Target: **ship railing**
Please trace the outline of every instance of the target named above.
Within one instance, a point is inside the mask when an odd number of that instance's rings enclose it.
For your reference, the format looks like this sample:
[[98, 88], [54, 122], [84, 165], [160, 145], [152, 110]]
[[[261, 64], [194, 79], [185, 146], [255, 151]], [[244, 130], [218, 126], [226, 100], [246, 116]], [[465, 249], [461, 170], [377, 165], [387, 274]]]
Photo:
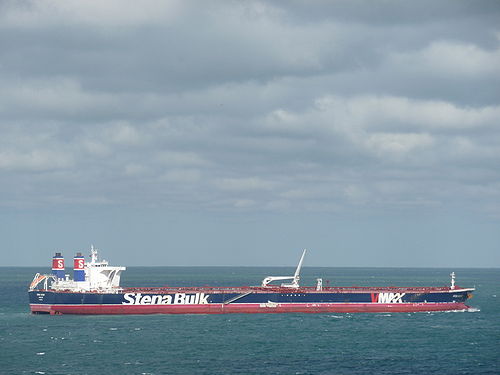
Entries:
[[[290, 288], [280, 286], [269, 285], [264, 287], [258, 286], [227, 287], [221, 286], [216, 287], [210, 286], [169, 286], [147, 287], [122, 287], [122, 292], [126, 293], [131, 292], [154, 293], [160, 294], [177, 293], [194, 293], [198, 292], [211, 293], [237, 293], [256, 292], [267, 293], [271, 292], [282, 293], [290, 293]], [[400, 291], [420, 293], [428, 293], [434, 291], [450, 291], [449, 286], [437, 287], [416, 287], [384, 286], [380, 287], [374, 286], [323, 286], [321, 291], [317, 290], [316, 286], [303, 286], [293, 289], [293, 293], [308, 293], [315, 292], [319, 293], [338, 292], [370, 293], [375, 291], [402, 292]]]

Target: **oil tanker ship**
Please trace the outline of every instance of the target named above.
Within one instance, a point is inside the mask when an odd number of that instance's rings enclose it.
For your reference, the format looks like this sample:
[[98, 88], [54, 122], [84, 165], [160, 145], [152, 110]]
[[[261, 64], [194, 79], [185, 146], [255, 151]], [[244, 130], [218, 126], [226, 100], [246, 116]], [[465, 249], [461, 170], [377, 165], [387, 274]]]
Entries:
[[[51, 274], [36, 274], [28, 290], [31, 313], [39, 314], [185, 314], [260, 313], [304, 313], [409, 312], [463, 310], [470, 308], [465, 303], [475, 288], [462, 288], [455, 285], [455, 274], [451, 273], [451, 285], [442, 287], [349, 287], [323, 286], [322, 279], [318, 279], [315, 286], [299, 286], [300, 272], [306, 251], [303, 252], [293, 276], [269, 276], [264, 278], [260, 286], [224, 287], [157, 287], [149, 288], [133, 287], [120, 287], [120, 276], [125, 267], [110, 266], [106, 260], [99, 260], [97, 249], [91, 247], [90, 263], [78, 252], [74, 258], [73, 280], [65, 273], [64, 260], [60, 252], [53, 257]], [[288, 281], [287, 283], [273, 284], [278, 281]]]

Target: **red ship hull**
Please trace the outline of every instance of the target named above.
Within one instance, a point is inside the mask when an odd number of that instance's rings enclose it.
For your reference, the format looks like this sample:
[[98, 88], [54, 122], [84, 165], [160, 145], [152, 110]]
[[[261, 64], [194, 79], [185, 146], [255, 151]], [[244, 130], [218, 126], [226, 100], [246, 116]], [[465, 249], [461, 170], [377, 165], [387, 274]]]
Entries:
[[33, 313], [66, 314], [169, 314], [214, 314], [237, 313], [375, 313], [441, 311], [466, 310], [470, 307], [462, 303], [394, 303], [390, 304], [360, 303], [329, 303], [295, 304], [291, 303], [281, 304], [235, 304], [226, 305], [222, 304], [198, 305], [85, 305], [62, 305], [30, 304], [30, 308]]

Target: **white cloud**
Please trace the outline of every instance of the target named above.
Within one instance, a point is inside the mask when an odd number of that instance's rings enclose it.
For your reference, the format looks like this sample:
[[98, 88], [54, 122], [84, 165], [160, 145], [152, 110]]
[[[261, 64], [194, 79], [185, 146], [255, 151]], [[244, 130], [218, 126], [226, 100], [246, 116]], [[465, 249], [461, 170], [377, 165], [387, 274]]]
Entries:
[[142, 176], [146, 174], [150, 174], [152, 171], [152, 169], [146, 166], [136, 163], [130, 163], [125, 165], [125, 169], [124, 173], [129, 176]]
[[254, 207], [256, 203], [254, 200], [248, 199], [239, 199], [235, 201], [234, 202], [234, 207], [239, 208], [249, 208]]
[[68, 0], [64, 1], [52, 0], [41, 0], [37, 1], [19, 3], [13, 2], [9, 6], [5, 6], [0, 19], [5, 26], [14, 26], [26, 28], [35, 28], [46, 27], [63, 24], [69, 25], [102, 26], [108, 28], [159, 24], [172, 21], [179, 14], [182, 2], [175, 0], [146, 0], [139, 2], [131, 0], [112, 0], [102, 1], [92, 0], [88, 1]]
[[36, 149], [25, 152], [12, 150], [8, 151], [0, 151], [0, 169], [23, 171], [44, 171], [60, 169], [67, 169], [74, 166], [74, 160], [73, 155], [63, 151], [46, 149]]
[[403, 133], [378, 133], [367, 136], [365, 144], [367, 148], [379, 153], [406, 154], [418, 148], [425, 148], [431, 146], [434, 142], [433, 138], [427, 134]]
[[178, 167], [187, 166], [208, 166], [210, 163], [194, 152], [168, 151], [160, 151], [155, 154], [155, 159], [160, 165], [171, 166], [180, 166]]
[[272, 201], [267, 203], [265, 207], [267, 209], [273, 211], [287, 211], [291, 206], [290, 202], [287, 200], [274, 200]]
[[218, 188], [223, 190], [232, 191], [246, 191], [265, 190], [269, 190], [276, 186], [274, 182], [257, 177], [244, 177], [242, 178], [221, 178], [214, 181], [214, 185]]
[[110, 156], [113, 150], [105, 143], [104, 139], [91, 137], [92, 138], [87, 138], [81, 139], [80, 144], [83, 151], [91, 156], [96, 157], [101, 157]]
[[199, 170], [193, 169], [173, 169], [166, 172], [161, 176], [161, 180], [177, 183], [184, 184], [190, 184], [199, 182], [203, 174]]
[[103, 132], [103, 136], [106, 141], [110, 141], [117, 144], [129, 146], [141, 144], [145, 142], [147, 137], [145, 134], [135, 127], [127, 123], [123, 122], [119, 122], [111, 125], [106, 128]]
[[352, 184], [348, 184], [344, 189], [344, 194], [347, 198], [348, 199], [353, 202], [366, 202], [367, 198], [369, 197], [369, 195], [365, 188], [361, 187], [362, 186]]
[[326, 96], [316, 100], [315, 104], [318, 111], [322, 113], [324, 117], [332, 119], [334, 128], [347, 130], [351, 128], [368, 130], [372, 128], [403, 128], [417, 130], [428, 130], [434, 128], [443, 128], [456, 129], [486, 127], [496, 126], [496, 120], [500, 115], [500, 106], [487, 106], [478, 108], [470, 107], [459, 107], [452, 103], [443, 101], [411, 99], [406, 97], [384, 96], [358, 96], [347, 98], [332, 96]]
[[[291, 137], [302, 137], [314, 141], [304, 144], [310, 150], [320, 151], [319, 147], [324, 148], [324, 153], [333, 152], [352, 155], [357, 158], [367, 153], [387, 162], [406, 162], [410, 158], [422, 164], [446, 155], [450, 158], [464, 152], [467, 147], [466, 142], [475, 142], [470, 140], [464, 142], [456, 152], [449, 140], [455, 135], [467, 139], [463, 131], [492, 132], [498, 136], [499, 130], [497, 120], [500, 116], [500, 106], [490, 106], [477, 108], [461, 107], [449, 102], [428, 100], [416, 100], [403, 97], [385, 96], [364, 96], [351, 97], [325, 96], [315, 100], [314, 105], [301, 112], [293, 112], [280, 109], [274, 111], [264, 119], [265, 128], [270, 132], [286, 133]], [[482, 153], [477, 148], [475, 152]]]
[[396, 52], [390, 57], [390, 61], [394, 66], [403, 67], [408, 71], [421, 72], [427, 72], [427, 74], [467, 78], [486, 77], [500, 74], [500, 48], [488, 50], [484, 49], [472, 44], [442, 40], [431, 42], [429, 45], [420, 50], [405, 52]]

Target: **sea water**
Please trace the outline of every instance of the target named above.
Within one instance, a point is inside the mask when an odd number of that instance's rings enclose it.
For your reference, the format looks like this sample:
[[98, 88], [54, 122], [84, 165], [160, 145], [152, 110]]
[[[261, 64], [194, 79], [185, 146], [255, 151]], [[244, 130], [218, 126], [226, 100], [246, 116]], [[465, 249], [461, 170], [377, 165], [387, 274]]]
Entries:
[[[466, 312], [351, 314], [279, 314], [70, 316], [30, 315], [28, 306], [27, 287], [35, 272], [50, 270], [0, 267], [0, 374], [454, 374], [500, 374], [500, 269], [455, 269], [458, 286], [478, 288], [469, 304], [472, 308]], [[169, 286], [208, 285], [227, 286], [258, 285], [264, 276], [294, 273], [292, 268], [214, 267], [130, 267], [122, 276], [122, 286]], [[302, 285], [314, 285], [316, 277], [323, 277], [323, 285], [420, 286], [440, 286], [448, 284], [450, 269], [361, 268], [317, 268], [307, 267], [302, 270]]]

